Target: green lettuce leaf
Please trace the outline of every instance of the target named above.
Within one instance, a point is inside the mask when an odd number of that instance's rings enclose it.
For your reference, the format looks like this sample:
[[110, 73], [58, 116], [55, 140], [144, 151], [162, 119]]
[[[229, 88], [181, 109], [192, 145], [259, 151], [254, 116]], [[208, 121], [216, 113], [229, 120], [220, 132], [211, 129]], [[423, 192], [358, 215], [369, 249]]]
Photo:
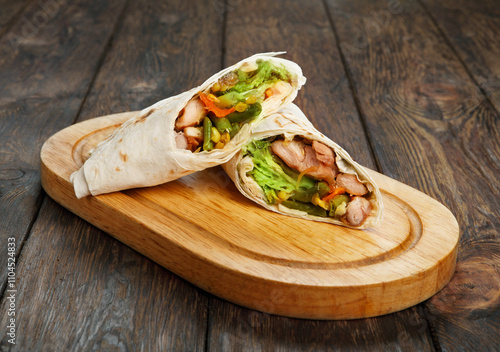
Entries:
[[291, 79], [291, 74], [283, 67], [279, 67], [274, 65], [268, 61], [259, 60], [257, 63], [259, 68], [253, 72], [245, 72], [241, 70], [236, 70], [239, 81], [236, 85], [224, 92], [216, 92], [219, 100], [218, 106], [227, 107], [236, 105], [239, 102], [245, 102], [246, 98], [253, 95], [261, 100], [266, 90], [271, 87], [280, 80], [289, 82]]
[[297, 171], [291, 169], [282, 162], [279, 158], [272, 154], [270, 148], [271, 142], [267, 140], [254, 140], [245, 147], [243, 151], [245, 155], [250, 155], [254, 164], [254, 169], [248, 173], [257, 183], [262, 189], [269, 204], [274, 204], [277, 198], [277, 192], [282, 191], [287, 193], [291, 193], [299, 188], [304, 189], [309, 189], [315, 186], [315, 180], [304, 175], [301, 179], [300, 185], [297, 186], [297, 181], [299, 174]]
[[280, 80], [285, 81], [290, 81], [290, 73], [283, 67], [279, 67], [274, 65], [269, 61], [258, 60], [258, 68], [255, 73], [250, 73], [251, 75], [245, 73], [240, 70], [237, 71], [240, 82], [231, 88], [230, 91], [234, 91], [240, 93], [245, 93], [249, 91], [257, 89], [260, 91], [266, 86], [268, 87]]

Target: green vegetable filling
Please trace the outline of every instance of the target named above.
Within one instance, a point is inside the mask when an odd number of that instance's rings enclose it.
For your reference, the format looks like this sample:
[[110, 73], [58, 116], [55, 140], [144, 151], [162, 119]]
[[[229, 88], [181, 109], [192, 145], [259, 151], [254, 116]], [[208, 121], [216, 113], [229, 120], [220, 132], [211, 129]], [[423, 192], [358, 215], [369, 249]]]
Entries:
[[218, 106], [233, 106], [240, 102], [245, 102], [248, 97], [254, 96], [261, 103], [264, 99], [264, 95], [266, 90], [271, 87], [279, 81], [292, 82], [292, 75], [283, 67], [279, 67], [272, 64], [270, 61], [258, 60], [257, 63], [258, 67], [255, 71], [245, 72], [239, 69], [235, 71], [238, 77], [238, 83], [237, 83], [226, 91], [219, 91], [215, 93], [219, 100]]
[[282, 67], [278, 67], [267, 61], [257, 60], [258, 69], [247, 73], [237, 69], [237, 71], [239, 82], [229, 90], [229, 92], [246, 93], [257, 90], [263, 92], [278, 81], [291, 81], [290, 75], [286, 69]]
[[285, 165], [283, 161], [273, 154], [270, 149], [271, 141], [267, 140], [254, 140], [244, 148], [244, 154], [249, 155], [252, 159], [254, 166], [253, 170], [249, 171], [249, 175], [257, 182], [265, 194], [266, 200], [269, 204], [274, 204], [281, 203], [290, 208], [304, 211], [312, 215], [321, 216], [327, 216], [326, 210], [311, 203], [310, 202], [314, 194], [324, 195], [328, 193], [329, 188], [327, 184], [304, 175], [298, 184], [299, 173]]
[[304, 175], [300, 178], [300, 184], [298, 181], [300, 174], [295, 170], [290, 168], [278, 157], [272, 152], [270, 148], [273, 138], [265, 140], [254, 140], [247, 145], [243, 150], [244, 155], [252, 158], [254, 168], [247, 174], [254, 179], [264, 192], [266, 200], [268, 204], [278, 204], [280, 203], [288, 208], [302, 211], [314, 216], [339, 218], [345, 214], [345, 209], [351, 198], [346, 194], [341, 194], [334, 196], [330, 196], [324, 199], [330, 199], [323, 201], [322, 199], [330, 194], [331, 190], [329, 186], [326, 182], [314, 179], [308, 176]]
[[[217, 84], [217, 91], [210, 91], [217, 97], [217, 101], [214, 103], [218, 109], [225, 109], [236, 107], [236, 111], [232, 112], [225, 116], [221, 117], [216, 116], [211, 110], [203, 121], [203, 133], [204, 141], [202, 147], [202, 151], [210, 151], [216, 147], [209, 137], [212, 126], [214, 126], [220, 134], [228, 132], [231, 139], [238, 133], [242, 126], [258, 117], [262, 111], [262, 103], [265, 97], [265, 91], [279, 81], [286, 81], [291, 82], [291, 74], [283, 67], [274, 66], [270, 61], [257, 60], [258, 69], [250, 72], [245, 72], [239, 69], [225, 75]], [[223, 90], [219, 90], [224, 86]]]
[[232, 123], [246, 123], [252, 120], [261, 113], [262, 109], [262, 108], [260, 103], [256, 103], [252, 105], [249, 105], [247, 109], [245, 111], [241, 112], [234, 112], [226, 116], [228, 120]]

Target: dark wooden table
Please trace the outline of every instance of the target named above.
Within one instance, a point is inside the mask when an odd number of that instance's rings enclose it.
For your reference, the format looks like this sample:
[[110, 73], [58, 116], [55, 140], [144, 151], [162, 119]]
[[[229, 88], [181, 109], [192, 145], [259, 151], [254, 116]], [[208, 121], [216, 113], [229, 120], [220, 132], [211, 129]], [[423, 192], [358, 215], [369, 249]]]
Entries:
[[[493, 0], [405, 1], [401, 0], [263, 1], [220, 0], [206, 1], [0, 0], [0, 351], [496, 351], [500, 350], [500, 202], [500, 5]], [[361, 163], [420, 190], [444, 203], [456, 216], [462, 231], [455, 277], [440, 293], [415, 307], [385, 316], [355, 321], [311, 321], [272, 316], [236, 306], [207, 293], [176, 276], [61, 207], [44, 193], [40, 184], [40, 149], [47, 137], [76, 122], [103, 115], [139, 109], [200, 84], [213, 73], [255, 52], [287, 50], [286, 57], [301, 65], [308, 80], [296, 101], [320, 130], [346, 148]], [[10, 253], [15, 253], [15, 270], [8, 266]], [[7, 328], [15, 316], [15, 329]]]

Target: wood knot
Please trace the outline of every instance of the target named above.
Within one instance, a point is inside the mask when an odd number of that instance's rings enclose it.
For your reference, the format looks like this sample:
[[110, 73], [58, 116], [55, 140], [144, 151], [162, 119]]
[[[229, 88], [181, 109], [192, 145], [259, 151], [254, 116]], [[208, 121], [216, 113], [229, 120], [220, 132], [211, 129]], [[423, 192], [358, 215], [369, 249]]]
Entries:
[[454, 101], [458, 99], [460, 95], [457, 91], [453, 85], [440, 83], [425, 83], [427, 84], [418, 85], [416, 88], [416, 94], [420, 96], [432, 99], [435, 101], [447, 102], [448, 101]]
[[22, 170], [18, 169], [0, 169], [0, 181], [14, 180], [22, 178], [25, 174], [26, 173]]
[[421, 82], [413, 83], [407, 82], [408, 84], [402, 87], [404, 91], [401, 96], [402, 102], [405, 106], [413, 111], [424, 115], [426, 119], [435, 120], [445, 120], [443, 113], [455, 109], [457, 104], [465, 99], [465, 93], [457, 89], [454, 85], [445, 83], [419, 83]]
[[482, 312], [487, 311], [500, 304], [500, 273], [498, 269], [491, 259], [480, 257], [476, 257], [464, 262], [458, 261], [455, 273], [451, 280], [446, 287], [430, 300], [435, 310], [446, 313], [458, 313], [479, 314]]

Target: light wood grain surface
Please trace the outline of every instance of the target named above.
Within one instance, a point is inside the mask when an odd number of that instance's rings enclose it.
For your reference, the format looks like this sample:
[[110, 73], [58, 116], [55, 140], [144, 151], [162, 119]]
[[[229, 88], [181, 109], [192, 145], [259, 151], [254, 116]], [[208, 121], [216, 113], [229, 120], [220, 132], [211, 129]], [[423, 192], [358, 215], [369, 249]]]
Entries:
[[67, 128], [50, 138], [41, 149], [42, 186], [52, 198], [73, 212], [164, 267], [209, 292], [240, 305], [272, 314], [314, 319], [355, 319], [387, 314], [415, 305], [435, 294], [448, 282], [454, 272], [459, 235], [458, 224], [449, 210], [425, 194], [375, 172], [370, 171], [382, 191], [384, 206], [384, 221], [380, 227], [363, 231], [276, 214], [257, 206], [240, 194], [220, 167], [205, 170], [159, 186], [76, 199], [70, 177], [87, 159], [90, 151], [137, 111], [95, 118]]

